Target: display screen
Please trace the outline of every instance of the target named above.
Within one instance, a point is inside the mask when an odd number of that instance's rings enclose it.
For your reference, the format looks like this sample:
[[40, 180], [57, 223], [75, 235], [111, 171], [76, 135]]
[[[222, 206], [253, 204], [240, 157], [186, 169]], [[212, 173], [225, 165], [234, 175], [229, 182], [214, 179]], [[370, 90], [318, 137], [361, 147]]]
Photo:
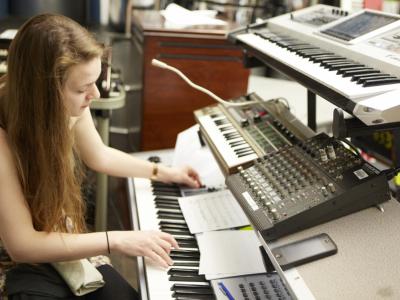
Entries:
[[325, 30], [321, 31], [323, 33], [333, 37], [338, 38], [342, 40], [349, 41], [356, 38], [380, 28], [384, 26], [399, 20], [399, 18], [394, 16], [390, 16], [372, 12], [366, 11], [362, 13], [344, 21]]

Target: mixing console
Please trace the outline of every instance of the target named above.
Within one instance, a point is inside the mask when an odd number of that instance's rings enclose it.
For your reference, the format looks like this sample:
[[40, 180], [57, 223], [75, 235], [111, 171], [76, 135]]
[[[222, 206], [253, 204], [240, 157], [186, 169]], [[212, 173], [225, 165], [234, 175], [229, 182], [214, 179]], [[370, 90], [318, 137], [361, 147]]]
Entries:
[[387, 177], [339, 141], [324, 134], [319, 134], [305, 141], [300, 141], [295, 145], [286, 145], [280, 149], [257, 159], [250, 168], [239, 168], [239, 173], [227, 177], [227, 184], [253, 224], [261, 233], [265, 240], [272, 240], [287, 234], [298, 231], [388, 200], [390, 197]]

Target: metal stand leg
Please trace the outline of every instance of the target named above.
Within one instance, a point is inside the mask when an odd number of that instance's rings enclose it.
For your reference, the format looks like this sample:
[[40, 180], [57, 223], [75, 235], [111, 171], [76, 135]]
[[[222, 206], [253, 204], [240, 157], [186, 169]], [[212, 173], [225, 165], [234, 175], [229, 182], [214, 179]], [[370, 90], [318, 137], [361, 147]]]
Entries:
[[[96, 197], [95, 225], [95, 231], [103, 231], [107, 230], [107, 214], [108, 182], [108, 178], [106, 174], [99, 173], [97, 174]], [[109, 117], [97, 116], [98, 128], [99, 133], [105, 145], [109, 145]]]
[[316, 97], [315, 93], [311, 92], [312, 91], [307, 90], [308, 114], [307, 112], [308, 122], [308, 128], [309, 126], [312, 130], [316, 131]]

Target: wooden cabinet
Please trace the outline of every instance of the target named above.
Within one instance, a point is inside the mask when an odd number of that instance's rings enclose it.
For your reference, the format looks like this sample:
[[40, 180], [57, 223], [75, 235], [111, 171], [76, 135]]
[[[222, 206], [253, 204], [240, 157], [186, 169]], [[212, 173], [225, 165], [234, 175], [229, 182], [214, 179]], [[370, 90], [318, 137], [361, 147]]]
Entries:
[[151, 59], [156, 58], [177, 68], [185, 74], [194, 82], [212, 91], [223, 99], [228, 99], [245, 94], [247, 90], [249, 71], [242, 66], [242, 50], [226, 40], [226, 34], [237, 26], [231, 23], [225, 26], [199, 26], [182, 29], [173, 29], [168, 27], [158, 11], [133, 11], [132, 24], [133, 41], [138, 45], [142, 53], [142, 110], [141, 133], [141, 150], [150, 150], [174, 147], [177, 134], [195, 123], [192, 111], [216, 102], [208, 96], [188, 86], [177, 74], [151, 65]]

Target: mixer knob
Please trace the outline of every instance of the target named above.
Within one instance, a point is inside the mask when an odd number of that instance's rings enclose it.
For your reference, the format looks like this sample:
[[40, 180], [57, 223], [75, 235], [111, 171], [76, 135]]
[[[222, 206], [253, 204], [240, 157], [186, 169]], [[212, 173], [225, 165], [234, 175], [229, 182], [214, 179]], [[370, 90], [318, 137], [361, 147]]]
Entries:
[[277, 208], [273, 208], [271, 211], [272, 216], [274, 220], [279, 220], [279, 214], [276, 209]]
[[328, 192], [325, 186], [324, 186], [322, 187], [321, 188], [322, 192], [325, 197], [328, 196]]
[[336, 159], [336, 155], [333, 145], [329, 145], [328, 147], [327, 145], [327, 153], [329, 158], [332, 159]]
[[273, 208], [272, 203], [273, 202], [269, 201], [265, 203], [266, 206], [269, 212], [271, 212]]
[[261, 198], [263, 194], [263, 192], [261, 191], [259, 191], [255, 194], [260, 198]]
[[260, 195], [260, 201], [261, 199], [262, 203], [265, 203], [266, 199], [266, 196], [262, 195], [261, 197]]
[[321, 161], [324, 162], [328, 160], [328, 157], [326, 152], [325, 149], [320, 148], [319, 151]]
[[237, 168], [239, 172], [242, 171], [243, 171], [243, 167], [241, 166], [240, 166]]
[[335, 193], [336, 190], [334, 185], [332, 184], [334, 183], [329, 183], [328, 185], [328, 189], [329, 189], [331, 193]]

